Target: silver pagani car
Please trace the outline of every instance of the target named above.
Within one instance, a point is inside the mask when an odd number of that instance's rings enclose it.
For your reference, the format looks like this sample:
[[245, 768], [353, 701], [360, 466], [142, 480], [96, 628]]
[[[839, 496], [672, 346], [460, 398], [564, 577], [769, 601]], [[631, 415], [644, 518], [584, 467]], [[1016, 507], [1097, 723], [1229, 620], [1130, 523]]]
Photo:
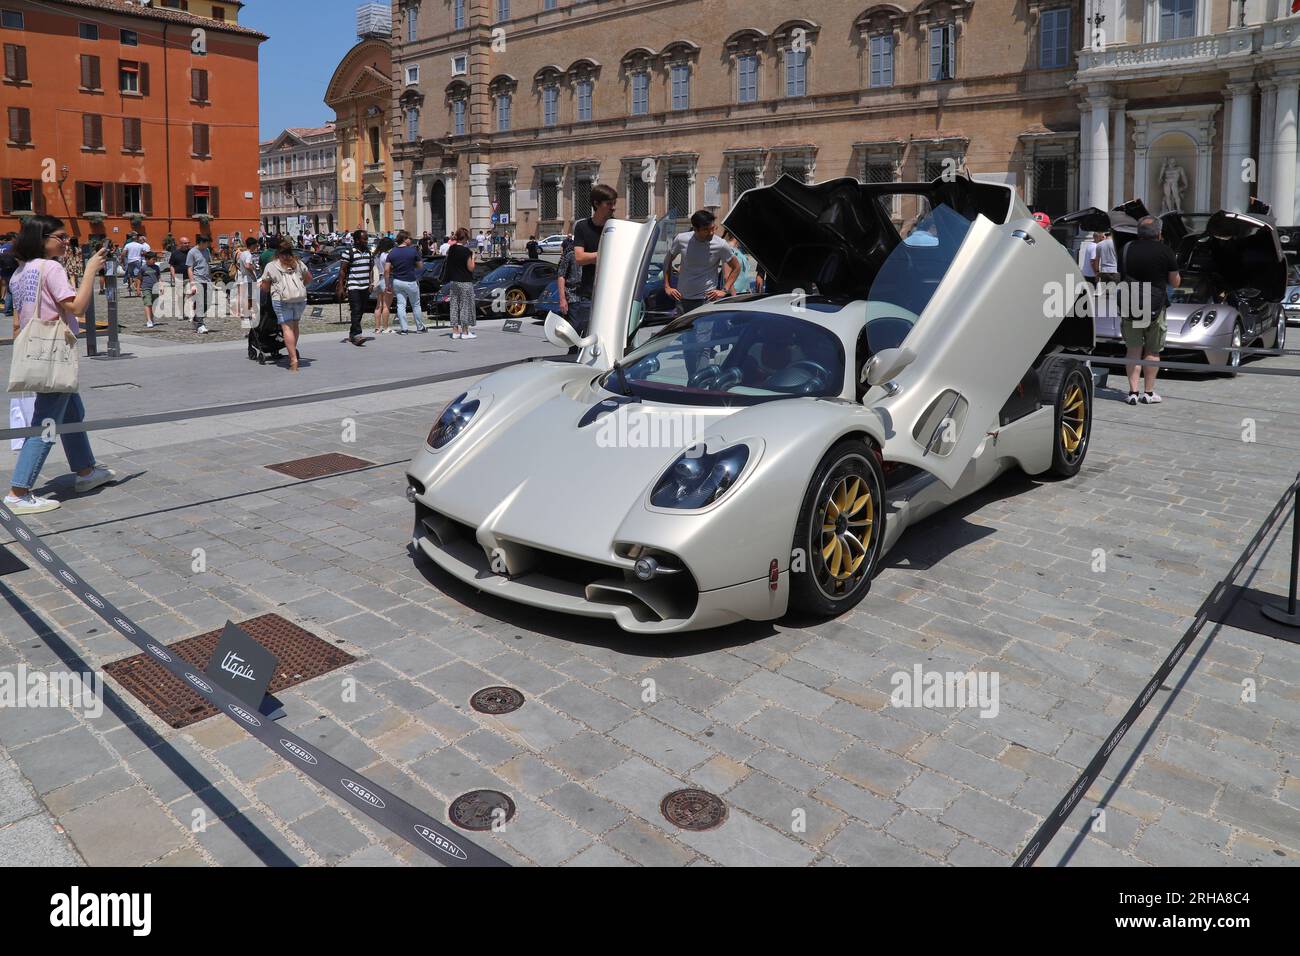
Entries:
[[[768, 273], [768, 294], [722, 298], [654, 329], [643, 328], [645, 274], [664, 246], [658, 224], [611, 220], [604, 228], [590, 327], [583, 338], [558, 316], [547, 316], [547, 337], [556, 345], [579, 348], [576, 359], [538, 360], [497, 371], [458, 397], [440, 414], [407, 471], [415, 516], [412, 546], [449, 574], [488, 594], [533, 606], [612, 620], [629, 632], [664, 633], [781, 617], [790, 609], [831, 616], [862, 601], [882, 557], [909, 526], [1017, 467], [1031, 474], [1075, 475], [1087, 455], [1092, 421], [1092, 379], [1087, 365], [1069, 353], [1093, 347], [1093, 320], [1071, 308], [1065, 316], [1044, 307], [1045, 294], [1082, 282], [1076, 266], [1007, 186], [968, 181], [866, 185], [847, 178], [810, 186], [787, 177], [743, 195], [725, 222]], [[915, 229], [904, 237], [890, 219], [895, 196], [918, 210]]]
[[[1172, 361], [1185, 357], [1201, 357], [1211, 366], [1231, 371], [1241, 365], [1243, 348], [1283, 349], [1286, 335], [1286, 313], [1284, 307], [1288, 269], [1277, 227], [1267, 215], [1221, 210], [1211, 215], [1170, 213], [1163, 216], [1163, 240], [1176, 252], [1183, 285], [1169, 291], [1166, 344], [1161, 356]], [[1074, 222], [1088, 231], [1111, 227], [1118, 257], [1122, 257], [1124, 246], [1136, 236], [1136, 220], [1148, 214], [1139, 200], [1131, 200], [1107, 214], [1094, 208], [1060, 218], [1057, 223]], [[1096, 332], [1099, 342], [1122, 342], [1119, 312], [1102, 305], [1097, 309]]]

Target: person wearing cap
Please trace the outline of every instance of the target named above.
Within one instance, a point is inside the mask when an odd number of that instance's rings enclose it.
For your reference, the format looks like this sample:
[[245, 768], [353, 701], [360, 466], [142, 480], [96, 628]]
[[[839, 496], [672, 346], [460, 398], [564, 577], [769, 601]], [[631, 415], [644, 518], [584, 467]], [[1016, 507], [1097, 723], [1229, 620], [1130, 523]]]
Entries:
[[1032, 213], [1032, 217], [1036, 223], [1046, 230], [1051, 228], [1051, 218], [1045, 213], [1040, 211]]

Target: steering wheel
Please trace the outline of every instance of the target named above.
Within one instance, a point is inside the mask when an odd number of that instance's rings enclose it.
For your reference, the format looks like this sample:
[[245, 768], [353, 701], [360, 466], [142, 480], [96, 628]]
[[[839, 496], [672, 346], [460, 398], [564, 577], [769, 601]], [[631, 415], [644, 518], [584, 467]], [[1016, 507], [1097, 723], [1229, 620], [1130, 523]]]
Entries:
[[785, 370], [789, 372], [799, 370], [803, 370], [809, 373], [807, 378], [803, 384], [815, 384], [819, 386], [824, 385], [830, 378], [829, 370], [819, 363], [812, 360], [802, 360], [791, 365]]
[[712, 389], [716, 384], [718, 379], [722, 372], [721, 368], [715, 364], [710, 364], [699, 369], [688, 380], [688, 386], [695, 388]]

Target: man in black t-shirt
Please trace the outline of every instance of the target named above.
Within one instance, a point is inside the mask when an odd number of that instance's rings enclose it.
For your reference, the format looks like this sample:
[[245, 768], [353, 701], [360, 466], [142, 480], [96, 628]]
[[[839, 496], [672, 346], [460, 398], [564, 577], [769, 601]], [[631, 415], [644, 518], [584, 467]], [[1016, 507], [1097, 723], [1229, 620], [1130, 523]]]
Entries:
[[576, 221], [574, 226], [573, 245], [575, 263], [581, 270], [581, 278], [575, 291], [575, 295], [570, 298], [570, 319], [576, 329], [584, 334], [588, 324], [598, 262], [598, 252], [604, 227], [615, 211], [618, 195], [609, 185], [599, 184], [592, 188], [590, 198], [592, 213], [589, 218]]
[[536, 260], [540, 258], [540, 253], [541, 247], [537, 240], [537, 236], [533, 235], [526, 244], [527, 257], [531, 260]]
[[[1160, 220], [1146, 215], [1138, 223], [1138, 238], [1129, 242], [1121, 251], [1119, 266], [1124, 280], [1129, 283], [1128, 314], [1122, 318], [1121, 325], [1128, 358], [1157, 361], [1164, 346], [1167, 328], [1165, 314], [1167, 299], [1166, 287], [1178, 288], [1181, 283], [1176, 254], [1160, 238], [1162, 229]], [[1153, 390], [1159, 369], [1155, 366], [1143, 367], [1134, 364], [1125, 366], [1130, 387], [1127, 405], [1160, 403], [1163, 399]], [[1139, 395], [1139, 380], [1145, 375], [1145, 390]], [[1136, 294], [1139, 285], [1142, 293]]]

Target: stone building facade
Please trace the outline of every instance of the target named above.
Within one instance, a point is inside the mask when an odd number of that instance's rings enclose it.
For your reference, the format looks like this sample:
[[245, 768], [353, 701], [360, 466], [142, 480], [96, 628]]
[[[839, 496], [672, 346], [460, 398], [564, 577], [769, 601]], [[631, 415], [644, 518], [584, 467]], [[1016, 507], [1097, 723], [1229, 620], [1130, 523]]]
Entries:
[[620, 193], [619, 216], [684, 218], [701, 206], [724, 213], [743, 190], [789, 173], [811, 181], [848, 175], [871, 181], [927, 179], [950, 167], [1017, 186], [1029, 205], [1055, 215], [1089, 204], [1104, 206], [1137, 195], [1161, 211], [1166, 173], [1182, 186], [1176, 200], [1186, 212], [1244, 206], [1250, 194], [1272, 199], [1282, 222], [1295, 221], [1297, 87], [1300, 83], [1300, 23], [1283, 0], [903, 0], [899, 3], [827, 0], [796, 10], [777, 0], [393, 0], [394, 168], [406, 185], [402, 222], [415, 230], [492, 229], [497, 215], [514, 238], [570, 231], [594, 183], [609, 183]]
[[393, 65], [388, 35], [366, 32], [341, 60], [327, 86], [325, 102], [334, 111], [337, 136], [337, 185], [339, 228], [350, 231], [363, 227], [373, 234], [401, 228], [397, 217], [401, 209], [402, 173], [393, 167], [391, 149], [391, 119], [396, 90], [392, 77]]
[[260, 165], [262, 230], [267, 233], [296, 236], [301, 232], [334, 231], [336, 216], [336, 131], [333, 123], [317, 128], [288, 128], [273, 140], [262, 144]]

